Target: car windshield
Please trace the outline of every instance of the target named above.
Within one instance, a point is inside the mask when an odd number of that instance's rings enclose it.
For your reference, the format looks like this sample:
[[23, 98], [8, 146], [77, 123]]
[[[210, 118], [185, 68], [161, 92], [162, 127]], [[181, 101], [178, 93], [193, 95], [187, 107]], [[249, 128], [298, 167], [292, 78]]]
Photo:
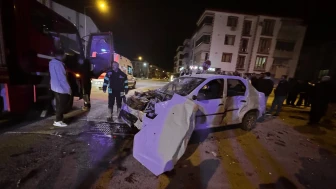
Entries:
[[201, 78], [187, 77], [183, 77], [176, 79], [157, 90], [160, 92], [167, 94], [172, 95], [175, 93], [176, 93], [182, 96], [185, 96], [189, 94], [206, 79]]

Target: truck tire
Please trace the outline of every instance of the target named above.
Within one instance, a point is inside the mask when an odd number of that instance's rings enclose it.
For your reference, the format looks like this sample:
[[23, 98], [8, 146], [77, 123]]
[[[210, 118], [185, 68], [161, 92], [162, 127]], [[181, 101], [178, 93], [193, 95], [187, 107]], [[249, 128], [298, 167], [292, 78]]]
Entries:
[[257, 112], [255, 111], [251, 111], [247, 113], [246, 113], [243, 118], [241, 125], [241, 128], [246, 131], [250, 131], [251, 130], [256, 126], [257, 118]]

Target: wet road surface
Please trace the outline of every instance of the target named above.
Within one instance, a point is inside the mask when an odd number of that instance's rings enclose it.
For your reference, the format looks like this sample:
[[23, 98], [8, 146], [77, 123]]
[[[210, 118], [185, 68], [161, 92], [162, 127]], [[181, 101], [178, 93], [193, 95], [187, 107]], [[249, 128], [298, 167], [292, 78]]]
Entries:
[[[251, 132], [242, 131], [236, 126], [225, 127], [212, 130], [207, 130], [194, 133], [185, 154], [171, 172], [156, 177], [132, 157], [133, 137], [112, 136], [116, 125], [106, 122], [107, 95], [97, 90], [93, 90], [92, 99], [92, 108], [89, 113], [76, 109], [66, 116], [71, 124], [65, 128], [56, 128], [52, 126], [53, 116], [4, 133], [0, 135], [0, 188], [145, 188], [259, 188], [315, 188], [320, 189], [335, 188], [334, 184], [336, 165], [336, 130], [335, 123], [324, 123], [319, 126], [311, 127], [306, 125], [308, 109], [297, 109], [286, 107], [279, 118], [268, 117]], [[143, 86], [157, 87], [155, 81], [146, 81]], [[82, 105], [82, 101], [75, 101], [77, 108]]]

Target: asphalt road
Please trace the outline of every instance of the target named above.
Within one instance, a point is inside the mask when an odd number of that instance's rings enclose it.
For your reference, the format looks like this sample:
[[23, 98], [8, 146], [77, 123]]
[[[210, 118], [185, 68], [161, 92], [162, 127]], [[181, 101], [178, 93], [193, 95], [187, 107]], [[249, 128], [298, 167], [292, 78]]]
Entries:
[[[112, 136], [112, 132], [120, 125], [105, 122], [107, 114], [107, 94], [93, 88], [92, 95], [92, 109], [88, 112], [84, 112], [79, 109], [83, 102], [75, 101], [76, 109], [66, 116], [69, 126], [65, 128], [56, 128], [52, 126], [53, 117], [33, 122], [0, 134], [0, 188], [119, 188], [221, 188], [235, 188], [239, 189], [260, 188], [282, 188], [286, 189], [301, 188], [332, 189], [336, 175], [336, 131], [335, 122], [327, 123], [312, 127], [306, 125], [309, 109], [285, 107], [279, 118], [270, 117], [259, 123], [252, 132], [245, 132], [235, 126], [231, 126], [194, 133], [184, 155], [177, 163], [174, 170], [156, 177], [132, 157], [133, 137]], [[138, 81], [138, 90], [145, 90], [163, 86], [162, 81]]]

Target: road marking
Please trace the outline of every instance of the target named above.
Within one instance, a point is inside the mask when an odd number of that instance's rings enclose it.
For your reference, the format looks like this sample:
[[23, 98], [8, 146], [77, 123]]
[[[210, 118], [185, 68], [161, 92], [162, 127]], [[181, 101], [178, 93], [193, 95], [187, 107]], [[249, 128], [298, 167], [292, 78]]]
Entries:
[[222, 158], [222, 166], [223, 166], [229, 181], [228, 183], [232, 186], [229, 188], [257, 188], [257, 185], [255, 185], [250, 181], [248, 176], [245, 172], [246, 169], [242, 168], [240, 162], [237, 158], [232, 147], [230, 137], [236, 137], [235, 135], [231, 136], [228, 136], [231, 134], [230, 131], [224, 131], [223, 134], [227, 136], [223, 137], [220, 137], [225, 139], [220, 140], [219, 152]]

